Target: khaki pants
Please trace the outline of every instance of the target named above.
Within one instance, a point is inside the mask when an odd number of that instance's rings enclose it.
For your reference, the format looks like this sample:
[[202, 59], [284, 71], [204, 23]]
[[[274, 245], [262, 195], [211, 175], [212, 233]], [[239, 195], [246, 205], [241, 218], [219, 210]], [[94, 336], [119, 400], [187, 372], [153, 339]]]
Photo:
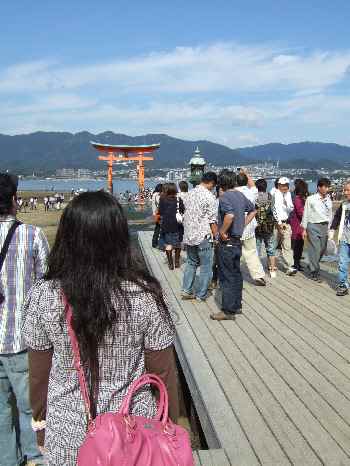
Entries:
[[265, 273], [257, 252], [256, 242], [256, 238], [252, 237], [242, 241], [242, 256], [245, 261], [251, 277], [255, 280], [265, 277]]
[[291, 268], [293, 266], [294, 262], [292, 246], [291, 238], [292, 232], [290, 225], [286, 224], [286, 228], [281, 236], [276, 227], [275, 231], [276, 243], [277, 244], [281, 245], [282, 257], [283, 259], [287, 268]]

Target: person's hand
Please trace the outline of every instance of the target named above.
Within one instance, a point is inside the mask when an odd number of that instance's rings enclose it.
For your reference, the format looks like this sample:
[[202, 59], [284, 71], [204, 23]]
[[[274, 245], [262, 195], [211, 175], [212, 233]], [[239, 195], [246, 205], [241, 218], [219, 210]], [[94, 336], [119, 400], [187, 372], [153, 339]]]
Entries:
[[227, 242], [229, 238], [227, 233], [220, 230], [219, 235], [220, 233], [220, 238], [221, 240], [226, 242], [226, 240]]
[[303, 230], [302, 237], [304, 241], [306, 240], [308, 236], [307, 231], [308, 230]]
[[334, 230], [329, 230], [328, 233], [328, 239], [330, 240], [334, 240], [334, 236], [335, 232]]

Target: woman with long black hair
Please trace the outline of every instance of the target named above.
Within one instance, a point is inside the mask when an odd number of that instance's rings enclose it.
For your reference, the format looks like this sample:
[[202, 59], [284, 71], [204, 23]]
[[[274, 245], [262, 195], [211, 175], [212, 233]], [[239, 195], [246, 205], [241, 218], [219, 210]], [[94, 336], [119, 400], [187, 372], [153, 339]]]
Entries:
[[[63, 293], [73, 309], [73, 328], [77, 336], [83, 365], [88, 382], [94, 415], [118, 409], [132, 382], [148, 370], [161, 376], [167, 385], [171, 402], [173, 420], [177, 417], [177, 388], [173, 347], [174, 327], [158, 281], [136, 262], [131, 250], [127, 221], [119, 202], [106, 192], [86, 192], [73, 199], [63, 213], [53, 248], [49, 257], [47, 274], [32, 289], [24, 306], [22, 331], [24, 340], [29, 348], [31, 400], [33, 408], [33, 426], [38, 432], [38, 443], [42, 446], [45, 431], [45, 443], [46, 457], [49, 466], [75, 466], [77, 452], [85, 436], [87, 424], [83, 401], [80, 394], [77, 374], [73, 367], [73, 355], [67, 331]], [[155, 404], [151, 390], [141, 390], [133, 399], [132, 413], [152, 417], [155, 411]]]
[[158, 211], [160, 215], [161, 233], [162, 239], [164, 243], [165, 250], [168, 262], [168, 266], [170, 270], [174, 270], [173, 249], [175, 252], [175, 268], [179, 268], [180, 266], [181, 245], [183, 237], [183, 227], [181, 222], [180, 224], [177, 217], [184, 215], [184, 205], [182, 199], [177, 196], [177, 188], [175, 183], [167, 183], [163, 185], [163, 191], [160, 199]]

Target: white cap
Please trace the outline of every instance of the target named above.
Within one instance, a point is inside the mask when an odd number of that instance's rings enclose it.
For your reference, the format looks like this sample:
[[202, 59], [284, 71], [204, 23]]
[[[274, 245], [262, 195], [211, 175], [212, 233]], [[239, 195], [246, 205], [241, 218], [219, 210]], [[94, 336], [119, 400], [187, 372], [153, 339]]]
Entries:
[[284, 185], [289, 184], [290, 184], [290, 180], [286, 177], [281, 177], [280, 179], [279, 177], [278, 184]]

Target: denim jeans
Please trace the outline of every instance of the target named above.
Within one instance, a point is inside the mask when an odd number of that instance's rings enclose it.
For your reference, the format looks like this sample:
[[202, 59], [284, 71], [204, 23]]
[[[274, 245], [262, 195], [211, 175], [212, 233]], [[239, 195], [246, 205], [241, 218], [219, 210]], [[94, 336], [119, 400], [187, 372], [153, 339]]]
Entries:
[[266, 254], [268, 257], [272, 257], [276, 256], [276, 243], [275, 238], [273, 234], [269, 235], [263, 236], [256, 236], [256, 243], [258, 254], [260, 257], [262, 254], [262, 248], [263, 244], [265, 246]]
[[242, 308], [242, 299], [243, 281], [240, 266], [240, 261], [242, 253], [242, 245], [240, 239], [236, 239], [225, 242], [221, 242], [219, 245], [218, 255], [219, 259], [219, 268], [220, 284], [222, 291], [222, 310], [226, 313], [234, 313]]
[[213, 254], [212, 242], [211, 244], [208, 239], [204, 239], [198, 246], [191, 246], [187, 245], [186, 249], [187, 255], [187, 259], [183, 279], [183, 284], [182, 288], [184, 293], [192, 294], [196, 275], [197, 268], [200, 267], [200, 273], [197, 292], [196, 293], [196, 297], [204, 299], [207, 295], [208, 288], [212, 278]]
[[350, 244], [344, 241], [340, 241], [339, 246], [339, 251], [338, 274], [338, 279], [339, 285], [345, 285], [348, 289], [349, 287], [348, 274], [348, 270], [350, 262]]
[[[27, 461], [33, 460], [39, 464], [43, 464], [41, 455], [37, 447], [36, 436], [31, 426], [32, 413], [29, 402], [28, 369], [28, 356], [26, 351], [18, 354], [0, 355], [0, 466], [15, 466], [21, 463], [26, 456]], [[13, 398], [12, 393], [15, 395], [19, 417], [19, 441], [20, 445], [17, 445], [13, 414], [12, 403]]]

